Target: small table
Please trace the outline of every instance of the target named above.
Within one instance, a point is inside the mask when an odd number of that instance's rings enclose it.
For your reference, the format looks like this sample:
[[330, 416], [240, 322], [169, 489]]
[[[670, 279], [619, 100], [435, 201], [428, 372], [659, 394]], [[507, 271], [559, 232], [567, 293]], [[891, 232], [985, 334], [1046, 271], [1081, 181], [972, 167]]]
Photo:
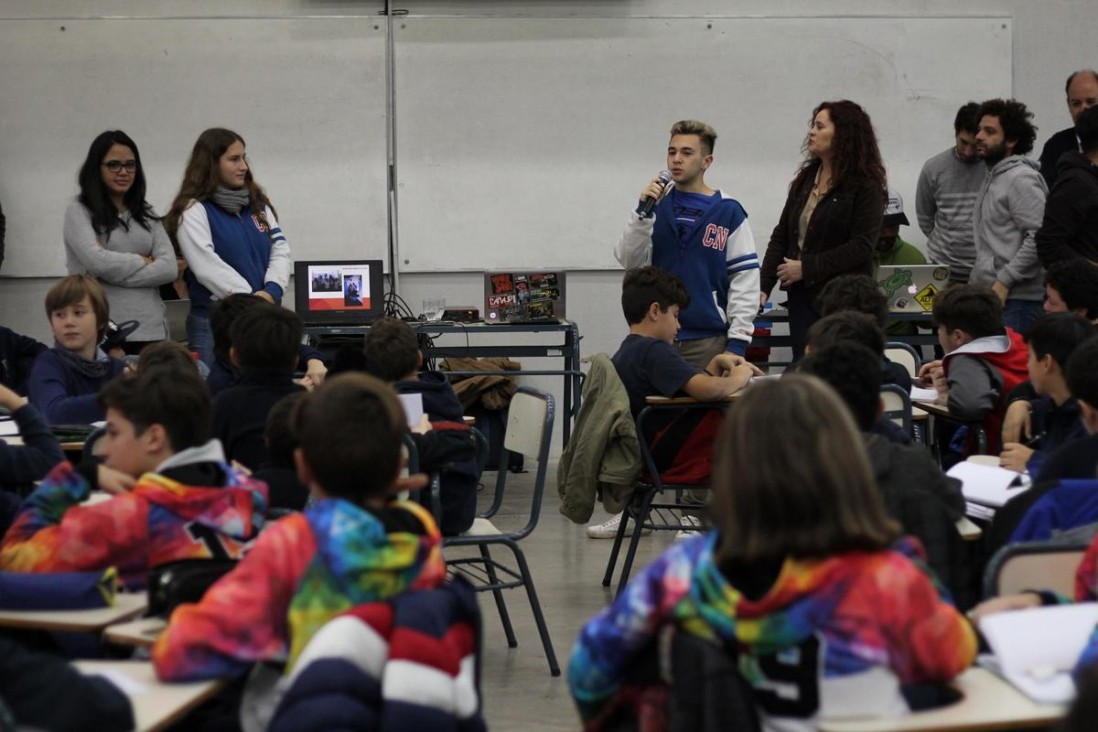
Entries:
[[961, 731], [1017, 729], [1053, 725], [1067, 713], [1064, 705], [1043, 705], [1035, 702], [1004, 680], [983, 668], [970, 668], [954, 680], [954, 686], [964, 694], [964, 698], [949, 706], [896, 718], [833, 720], [820, 721], [820, 729], [824, 732], [935, 732], [941, 730]]
[[72, 664], [84, 675], [99, 675], [107, 679], [120, 688], [132, 705], [137, 732], [152, 732], [165, 729], [180, 720], [188, 713], [215, 695], [229, 683], [228, 678], [196, 682], [176, 682], [166, 683], [158, 680], [151, 663], [146, 661], [120, 661], [78, 660]]
[[124, 623], [110, 625], [104, 632], [103, 636], [106, 641], [113, 644], [143, 648], [151, 647], [159, 636], [167, 628], [167, 621], [160, 617], [148, 617]]
[[126, 621], [144, 613], [148, 605], [147, 594], [143, 593], [120, 593], [115, 596], [115, 604], [110, 607], [76, 610], [0, 610], [0, 627], [4, 627], [71, 632], [100, 632], [109, 625]]

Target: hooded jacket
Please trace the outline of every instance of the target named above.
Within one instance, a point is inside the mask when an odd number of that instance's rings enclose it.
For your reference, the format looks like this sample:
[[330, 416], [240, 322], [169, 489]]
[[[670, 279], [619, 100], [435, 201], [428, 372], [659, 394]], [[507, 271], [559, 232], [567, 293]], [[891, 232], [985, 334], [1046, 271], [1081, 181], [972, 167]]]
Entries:
[[820, 560], [786, 559], [774, 584], [760, 599], [751, 600], [735, 588], [713, 562], [719, 534], [713, 532], [674, 545], [630, 583], [616, 602], [584, 626], [569, 663], [569, 687], [584, 721], [594, 718], [624, 680], [630, 666], [666, 622], [694, 635], [733, 646], [739, 650], [739, 670], [751, 688], [764, 730], [788, 732], [817, 729], [819, 719], [858, 716], [900, 716], [909, 710], [899, 691], [903, 684], [948, 680], [962, 671], [975, 659], [976, 637], [968, 622], [940, 596], [929, 576], [917, 565], [921, 552], [916, 541], [905, 538], [890, 551], [851, 552]]
[[[164, 563], [189, 558], [240, 558], [262, 525], [267, 503], [267, 487], [224, 464], [220, 445], [213, 441], [203, 446], [182, 451], [151, 472], [141, 475], [132, 491], [95, 504], [79, 505], [89, 497], [91, 485], [68, 461], [56, 466], [27, 499], [0, 546], [0, 570], [29, 572], [73, 572], [117, 567], [123, 587], [144, 588], [148, 570]], [[200, 463], [219, 465], [220, 485], [189, 485], [169, 476]]]
[[998, 454], [1007, 395], [1028, 378], [1027, 360], [1028, 351], [1022, 336], [1007, 327], [1003, 335], [978, 338], [944, 355], [942, 362], [949, 389], [947, 405], [953, 417], [963, 422], [981, 422], [986, 433], [988, 454]]
[[288, 670], [316, 631], [333, 617], [361, 604], [387, 599], [407, 590], [436, 588], [446, 578], [438, 528], [426, 510], [411, 502], [396, 502], [379, 515], [339, 498], [321, 500], [303, 513], [286, 517], [270, 525], [235, 569], [213, 584], [198, 604], [182, 604], [172, 614], [170, 623], [150, 652], [158, 676], [163, 680], [197, 680], [242, 673], [258, 660], [285, 664]]
[[997, 280], [1007, 286], [1010, 299], [1041, 301], [1044, 296], [1043, 270], [1037, 256], [1035, 234], [1041, 228], [1048, 189], [1036, 162], [1020, 155], [1012, 155], [997, 163], [990, 171], [977, 196], [973, 217], [976, 258], [969, 279], [970, 284], [990, 287]]
[[1037, 252], [1043, 265], [1048, 268], [1053, 262], [1082, 258], [1098, 263], [1098, 166], [1083, 154], [1076, 152], [1067, 152], [1059, 160], [1059, 174], [1047, 200], [1042, 225], [1036, 236]]

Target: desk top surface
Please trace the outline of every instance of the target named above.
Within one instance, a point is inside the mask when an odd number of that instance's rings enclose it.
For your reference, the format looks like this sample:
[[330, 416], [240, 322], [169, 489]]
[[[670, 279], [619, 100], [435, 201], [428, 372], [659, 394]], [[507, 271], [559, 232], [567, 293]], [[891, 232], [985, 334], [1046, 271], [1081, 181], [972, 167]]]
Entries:
[[148, 605], [147, 595], [143, 592], [134, 594], [120, 593], [115, 596], [115, 604], [111, 607], [77, 610], [46, 610], [28, 611], [0, 610], [0, 627], [6, 627], [75, 632], [97, 632], [110, 625], [128, 620], [144, 612]]
[[983, 668], [971, 668], [956, 679], [954, 685], [964, 694], [964, 698], [954, 704], [938, 709], [915, 713], [902, 717], [886, 719], [828, 720], [819, 722], [822, 732], [932, 732], [940, 730], [997, 730], [1047, 726], [1056, 722], [1064, 716], [1066, 709], [1063, 705], [1047, 705], [1037, 704], [1004, 680]]
[[167, 621], [160, 617], [148, 617], [123, 623], [113, 624], [106, 628], [104, 632], [104, 638], [107, 642], [125, 646], [142, 647], [151, 647], [155, 642], [157, 638], [167, 627]]
[[80, 660], [73, 663], [82, 674], [103, 676], [119, 687], [132, 704], [137, 732], [153, 732], [167, 728], [222, 689], [227, 684], [228, 680], [215, 680], [195, 682], [167, 683], [158, 681], [151, 663], [146, 661], [118, 661]]
[[[514, 324], [496, 324], [480, 322], [466, 323], [447, 321], [420, 321], [406, 321], [414, 332], [431, 334], [454, 333], [500, 334], [504, 335], [517, 332], [565, 332], [577, 330], [576, 322], [568, 320], [562, 320], [558, 322]], [[311, 334], [346, 335], [366, 333], [371, 325], [341, 325], [306, 325], [306, 332]]]

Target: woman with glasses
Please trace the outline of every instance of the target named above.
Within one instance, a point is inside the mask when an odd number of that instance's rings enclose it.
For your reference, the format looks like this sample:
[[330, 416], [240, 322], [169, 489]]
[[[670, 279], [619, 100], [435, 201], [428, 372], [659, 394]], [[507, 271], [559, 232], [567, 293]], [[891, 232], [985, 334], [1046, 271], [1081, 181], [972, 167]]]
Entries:
[[169, 239], [159, 218], [145, 199], [146, 181], [137, 146], [125, 132], [114, 130], [101, 133], [92, 143], [78, 176], [80, 193], [65, 212], [64, 233], [68, 274], [88, 274], [99, 281], [108, 298], [115, 322], [135, 320], [140, 324], [123, 346], [128, 353], [137, 353], [146, 343], [166, 339], [168, 335], [164, 306], [158, 292], [159, 286], [173, 281], [178, 273], [176, 259]]
[[187, 263], [186, 279], [191, 304], [187, 324], [188, 345], [208, 366], [213, 364], [213, 339], [209, 324], [209, 310], [213, 301], [238, 293], [252, 294], [274, 304], [280, 304], [292, 267], [291, 253], [266, 193], [254, 179], [245, 154], [245, 142], [239, 134], [223, 128], [212, 128], [203, 132], [194, 145], [180, 189], [165, 219], [166, 229]]

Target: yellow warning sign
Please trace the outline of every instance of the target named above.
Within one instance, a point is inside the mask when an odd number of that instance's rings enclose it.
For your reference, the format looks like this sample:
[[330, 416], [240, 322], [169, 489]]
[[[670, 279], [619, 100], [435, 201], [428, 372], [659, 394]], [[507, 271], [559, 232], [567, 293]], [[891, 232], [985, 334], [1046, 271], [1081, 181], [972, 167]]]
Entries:
[[914, 299], [923, 307], [924, 311], [930, 311], [932, 307], [934, 298], [940, 290], [932, 284], [928, 284], [924, 288], [914, 295]]

